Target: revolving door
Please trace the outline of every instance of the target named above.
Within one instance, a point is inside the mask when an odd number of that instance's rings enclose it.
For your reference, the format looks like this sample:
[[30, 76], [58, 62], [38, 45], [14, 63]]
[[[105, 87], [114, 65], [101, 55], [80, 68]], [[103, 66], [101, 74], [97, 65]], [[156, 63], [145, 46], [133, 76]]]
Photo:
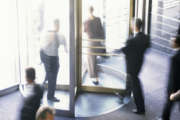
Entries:
[[[123, 106], [119, 101], [118, 97], [114, 95], [115, 92], [124, 93], [125, 85], [125, 63], [123, 55], [111, 54], [111, 51], [121, 48], [124, 44], [129, 35], [129, 22], [132, 18], [133, 4], [133, 0], [121, 1], [118, 5], [115, 0], [35, 0], [17, 0], [19, 27], [19, 45], [20, 69], [21, 73], [20, 82], [20, 89], [22, 94], [25, 95], [26, 88], [26, 84], [24, 71], [26, 67], [31, 66], [36, 69], [36, 83], [42, 84], [45, 77], [45, 71], [40, 59], [40, 48], [39, 43], [41, 38], [41, 34], [51, 23], [53, 19], [59, 19], [60, 23], [60, 31], [64, 36], [66, 40], [67, 54], [64, 50], [64, 46], [60, 46], [59, 53], [60, 63], [60, 67], [58, 75], [55, 96], [59, 97], [61, 102], [48, 102], [46, 94], [46, 90], [42, 101], [42, 105], [48, 105], [54, 107], [56, 110], [57, 115], [75, 116], [80, 117], [94, 116], [107, 113]], [[84, 30], [84, 22], [89, 17], [88, 8], [93, 5], [94, 11], [94, 15], [98, 17], [104, 32], [104, 39], [88, 38]], [[93, 84], [89, 76], [88, 67], [87, 56], [96, 56], [96, 71], [99, 81], [99, 85]], [[99, 42], [101, 46], [89, 46], [88, 42]], [[96, 49], [104, 51], [100, 53], [96, 52], [88, 52], [87, 49]], [[99, 104], [97, 111], [93, 112], [91, 111]], [[111, 106], [107, 105], [111, 102]]]

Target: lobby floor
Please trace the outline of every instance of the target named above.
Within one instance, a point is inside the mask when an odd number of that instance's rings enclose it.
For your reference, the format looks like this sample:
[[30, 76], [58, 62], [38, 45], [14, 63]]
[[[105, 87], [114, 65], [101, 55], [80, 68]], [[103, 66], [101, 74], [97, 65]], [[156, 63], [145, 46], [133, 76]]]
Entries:
[[[161, 115], [165, 100], [165, 94], [166, 84], [168, 79], [169, 59], [171, 57], [163, 53], [155, 51], [156, 50], [150, 50], [146, 55], [145, 62], [142, 70], [140, 76], [143, 85], [145, 97], [146, 112], [145, 116], [133, 114], [130, 109], [135, 108], [135, 106], [133, 100], [130, 101], [130, 103], [117, 110], [114, 111], [107, 114], [94, 117], [88, 117], [72, 118], [60, 117], [56, 117], [55, 120], [155, 120], [156, 117]], [[20, 92], [19, 93], [18, 91], [11, 94], [1, 97], [0, 98], [0, 120], [18, 120], [19, 109], [20, 109], [22, 102], [22, 98]], [[172, 112], [171, 120], [179, 120], [180, 116], [178, 106], [177, 104]]]

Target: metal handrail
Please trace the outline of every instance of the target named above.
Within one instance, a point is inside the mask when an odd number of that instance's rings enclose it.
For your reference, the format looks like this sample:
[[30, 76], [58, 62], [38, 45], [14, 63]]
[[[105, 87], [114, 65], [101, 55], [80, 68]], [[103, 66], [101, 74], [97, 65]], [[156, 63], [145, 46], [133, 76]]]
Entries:
[[157, 31], [163, 32], [167, 34], [175, 36], [176, 34], [168, 32], [158, 28], [151, 28]]
[[86, 41], [97, 42], [105, 42], [105, 40], [103, 39], [82, 39], [82, 41]]
[[106, 53], [95, 53], [91, 52], [87, 53], [83, 52], [81, 53], [85, 55], [89, 55], [102, 56], [123, 56], [122, 54], [118, 54], [108, 53], [110, 54]]
[[180, 22], [180, 20], [166, 16], [155, 13], [151, 12], [152, 15], [160, 16], [167, 19], [178, 22], [179, 24]]
[[152, 34], [150, 35], [158, 38], [159, 38], [164, 41], [169, 42], [169, 40], [159, 36]]
[[157, 24], [156, 23], [164, 25], [170, 27], [174, 29], [176, 29], [178, 28], [173, 26], [162, 22], [156, 21], [157, 22], [152, 22], [153, 24]]
[[[167, 5], [163, 8], [162, 8], [158, 6], [157, 7], [158, 9], [162, 9], [163, 10], [168, 9], [175, 6], [170, 5], [172, 6], [169, 5], [169, 4]], [[180, 3], [180, 1], [174, 1], [173, 5], [174, 4], [176, 3], [176, 4]], [[152, 5], [154, 5], [153, 3]], [[163, 1], [164, 0], [162, 0], [162, 1]], [[172, 3], [171, 2], [171, 4], [172, 4]]]
[[173, 48], [160, 44], [154, 41], [152, 41], [154, 45], [155, 44], [165, 48], [172, 50], [175, 50]]
[[86, 48], [99, 49], [106, 49], [106, 47], [96, 46], [84, 46], [81, 48]]

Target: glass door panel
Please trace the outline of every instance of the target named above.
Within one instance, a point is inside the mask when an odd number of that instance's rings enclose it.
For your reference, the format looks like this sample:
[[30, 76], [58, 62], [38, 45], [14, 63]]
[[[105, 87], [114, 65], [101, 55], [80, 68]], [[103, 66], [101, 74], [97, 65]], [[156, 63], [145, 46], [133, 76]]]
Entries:
[[[70, 10], [69, 12], [70, 6], [70, 0], [18, 0], [19, 17], [20, 37], [20, 56], [21, 74], [22, 72], [21, 79], [22, 79], [21, 84], [21, 88], [23, 92], [26, 88], [25, 85], [26, 87], [25, 73], [24, 75], [25, 68], [30, 66], [35, 68], [36, 70], [36, 82], [42, 85], [45, 79], [45, 74], [46, 74], [43, 62], [41, 60], [40, 55], [41, 47], [42, 43], [41, 42], [44, 38], [45, 33], [51, 32], [54, 27], [54, 21], [57, 20], [59, 21], [59, 32], [57, 32], [57, 36], [59, 35], [61, 40], [58, 42], [60, 42], [60, 46], [58, 50], [59, 62], [59, 68], [57, 80], [55, 96], [59, 99], [60, 99], [60, 102], [49, 102], [47, 99], [47, 91], [45, 92], [43, 100], [43, 104], [52, 106], [59, 110], [72, 111], [69, 109], [74, 107], [69, 103], [74, 101], [70, 100], [72, 91], [73, 85], [70, 84], [70, 77], [69, 77], [71, 72], [75, 72], [72, 69], [70, 72], [70, 62], [71, 62], [69, 58], [70, 56], [69, 51], [70, 53], [69, 47], [70, 49], [70, 30], [69, 32], [70, 22]], [[45, 83], [47, 84], [47, 80]]]
[[[2, 33], [0, 36], [1, 41], [0, 50], [0, 63], [1, 69], [0, 67], [1, 76], [0, 74], [1, 79], [0, 84], [0, 91], [8, 88], [19, 84], [17, 72], [18, 68], [17, 67], [18, 59], [17, 55], [18, 51], [17, 46], [18, 39], [17, 32], [17, 16], [16, 1], [14, 0], [7, 0], [5, 1], [1, 1], [0, 4], [0, 11], [2, 12], [1, 15], [3, 19], [2, 20], [0, 23], [1, 26], [0, 31]], [[6, 14], [3, 12], [7, 12]]]
[[[89, 87], [92, 91], [94, 87], [113, 89], [116, 90], [125, 88], [125, 76], [126, 78], [125, 70], [126, 72], [125, 64], [125, 60], [123, 55], [114, 54], [110, 53], [115, 50], [123, 47], [126, 41], [129, 36], [129, 24], [131, 12], [132, 12], [130, 8], [134, 6], [133, 5], [132, 0], [122, 1], [118, 1], [118, 5], [116, 0], [82, 0], [82, 43], [82, 79], [81, 83], [83, 87], [87, 90]], [[98, 79], [98, 84], [97, 82]]]

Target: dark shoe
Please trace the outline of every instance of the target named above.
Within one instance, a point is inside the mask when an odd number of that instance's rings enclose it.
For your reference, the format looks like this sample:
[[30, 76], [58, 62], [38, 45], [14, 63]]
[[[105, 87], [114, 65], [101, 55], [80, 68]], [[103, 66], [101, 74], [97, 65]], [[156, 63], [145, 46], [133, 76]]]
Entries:
[[48, 100], [55, 102], [59, 102], [60, 100], [55, 97], [51, 98], [48, 98]]
[[140, 111], [136, 109], [133, 109], [132, 112], [136, 114], [139, 114], [144, 115], [145, 113], [145, 111]]
[[120, 94], [119, 92], [114, 92], [115, 95], [119, 97], [120, 101], [121, 99], [122, 101], [125, 96]]

